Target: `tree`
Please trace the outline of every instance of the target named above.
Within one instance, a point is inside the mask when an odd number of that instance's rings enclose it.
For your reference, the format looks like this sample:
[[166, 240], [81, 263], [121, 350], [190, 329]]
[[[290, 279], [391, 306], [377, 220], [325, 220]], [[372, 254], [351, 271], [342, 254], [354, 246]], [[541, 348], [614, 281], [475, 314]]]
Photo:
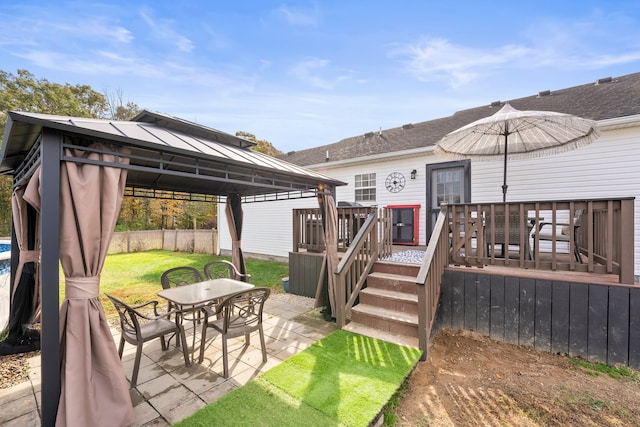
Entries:
[[[0, 69], [0, 135], [3, 135], [7, 119], [6, 111], [11, 110], [39, 113], [119, 120], [129, 120], [140, 112], [142, 108], [130, 101], [125, 101], [121, 90], [105, 90], [104, 95], [95, 91], [89, 86], [53, 83], [43, 78], [37, 78], [27, 70], [19, 69], [15, 75]], [[216, 203], [202, 205], [196, 202], [186, 202], [175, 200], [126, 197], [123, 202], [118, 224], [118, 230], [154, 229], [161, 228], [193, 228], [194, 219], [198, 228], [211, 226], [216, 223]], [[0, 176], [0, 236], [9, 236], [11, 229], [11, 206], [10, 199], [12, 188], [11, 178]], [[253, 134], [242, 133], [247, 137], [258, 143], [257, 151], [273, 154], [278, 152], [267, 141], [258, 141]]]
[[[0, 135], [3, 135], [7, 120], [7, 111], [12, 110], [20, 111], [86, 117], [99, 117], [104, 114], [106, 106], [106, 100], [103, 95], [95, 91], [89, 85], [76, 85], [52, 83], [46, 79], [38, 79], [27, 70], [19, 69], [16, 75], [0, 69]], [[10, 200], [12, 188], [12, 182], [10, 177], [0, 177], [0, 236], [9, 236], [11, 231], [11, 205]]]
[[257, 143], [257, 145], [252, 148], [252, 150], [258, 152], [269, 155], [275, 157], [284, 154], [276, 148], [269, 142], [265, 140], [261, 140], [257, 139], [255, 135], [248, 132], [242, 131], [237, 131], [235, 135]]
[[105, 96], [95, 91], [89, 85], [76, 85], [52, 83], [45, 79], [38, 79], [27, 70], [19, 69], [16, 75], [0, 70], [0, 125], [0, 134], [3, 134], [7, 119], [6, 111], [13, 110], [28, 112], [98, 118], [103, 116], [106, 112], [107, 102]]
[[[53, 83], [44, 78], [37, 78], [27, 70], [19, 69], [15, 75], [0, 69], [0, 135], [3, 135], [7, 120], [6, 112], [10, 110], [81, 117], [114, 119], [118, 120], [129, 119], [136, 115], [141, 109], [133, 102], [124, 102], [121, 91], [103, 94], [95, 91], [88, 85], [77, 85]], [[8, 177], [0, 177], [0, 236], [9, 236], [11, 229], [11, 206], [10, 199], [12, 188], [12, 180]]]
[[106, 104], [107, 118], [115, 120], [130, 120], [143, 110], [136, 104], [130, 101], [125, 102], [123, 99], [123, 95], [120, 89], [113, 91], [106, 89], [104, 93]]

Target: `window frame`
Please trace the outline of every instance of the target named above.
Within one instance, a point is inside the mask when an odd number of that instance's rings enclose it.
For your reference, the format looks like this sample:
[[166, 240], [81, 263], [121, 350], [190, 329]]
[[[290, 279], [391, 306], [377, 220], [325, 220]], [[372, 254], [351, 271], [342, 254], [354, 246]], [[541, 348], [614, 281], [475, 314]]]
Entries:
[[377, 194], [376, 185], [377, 176], [376, 172], [371, 172], [367, 173], [357, 174], [354, 177], [354, 202], [376, 202], [377, 198]]

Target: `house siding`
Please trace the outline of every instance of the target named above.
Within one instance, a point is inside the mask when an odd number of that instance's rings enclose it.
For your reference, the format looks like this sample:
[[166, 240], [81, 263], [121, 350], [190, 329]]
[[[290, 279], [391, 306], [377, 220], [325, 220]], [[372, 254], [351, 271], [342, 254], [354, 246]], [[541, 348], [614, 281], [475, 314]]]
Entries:
[[[244, 252], [261, 255], [269, 257], [286, 258], [292, 249], [293, 230], [292, 221], [292, 210], [296, 208], [313, 208], [318, 207], [315, 197], [306, 199], [286, 200], [274, 202], [263, 202], [243, 204], [243, 211], [242, 247]], [[221, 202], [218, 206], [219, 245], [221, 252], [230, 251], [232, 243], [225, 214], [225, 204]]]
[[[554, 155], [524, 160], [509, 159], [507, 180], [508, 188], [507, 201], [518, 201], [617, 198], [635, 197], [634, 210], [635, 274], [640, 275], [640, 166], [640, 123], [636, 126], [612, 130], [603, 130], [600, 137], [588, 146]], [[407, 157], [406, 153], [398, 152], [398, 158], [373, 159], [369, 161], [365, 158], [354, 159], [353, 163], [314, 165], [312, 169], [349, 184], [336, 189], [336, 201], [354, 201], [354, 178], [356, 174], [376, 172], [377, 205], [420, 204], [419, 245], [426, 245], [426, 165], [451, 160], [428, 153], [420, 153]], [[294, 201], [245, 204], [245, 230], [242, 238], [244, 251], [286, 257], [292, 246], [292, 227], [291, 210], [295, 208], [318, 207], [314, 198]], [[502, 201], [503, 164], [501, 159], [486, 161], [471, 161], [471, 201], [476, 203]], [[406, 177], [406, 184], [403, 190], [397, 193], [389, 193], [385, 187], [385, 179], [389, 173], [398, 171]], [[220, 249], [230, 249], [231, 243], [222, 211], [220, 223]], [[416, 180], [409, 179], [412, 168], [417, 170]]]

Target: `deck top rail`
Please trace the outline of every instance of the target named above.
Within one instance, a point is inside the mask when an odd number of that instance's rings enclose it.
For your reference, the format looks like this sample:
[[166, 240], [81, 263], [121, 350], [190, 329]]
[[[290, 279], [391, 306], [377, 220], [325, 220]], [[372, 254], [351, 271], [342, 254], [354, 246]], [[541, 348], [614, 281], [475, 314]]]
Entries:
[[368, 276], [379, 256], [378, 251], [379, 247], [377, 226], [377, 211], [373, 210], [368, 216], [344, 256], [334, 271], [335, 277], [336, 295], [335, 299], [336, 309], [335, 317], [337, 326], [341, 328], [345, 326], [346, 322], [351, 316], [351, 309], [355, 303], [360, 291], [363, 287]]
[[456, 204], [446, 206], [451, 239], [449, 259], [450, 264], [473, 266], [498, 265], [541, 270], [564, 271], [575, 271], [619, 275], [619, 283], [634, 284], [634, 211], [633, 198], [615, 199], [547, 201], [500, 203]]
[[[387, 208], [373, 207], [337, 207], [338, 227], [338, 251], [343, 253], [347, 251], [370, 213], [377, 212], [377, 230], [380, 256], [387, 256], [391, 254], [392, 246], [392, 223], [391, 210]], [[312, 208], [308, 209], [293, 209], [293, 252], [299, 252], [304, 251], [321, 252], [325, 251], [324, 232], [321, 213], [319, 208]]]
[[418, 336], [420, 349], [423, 351], [422, 360], [426, 360], [428, 356], [428, 348], [432, 329], [434, 323], [441, 291], [441, 285], [443, 274], [448, 262], [449, 243], [446, 205], [443, 205], [439, 214], [421, 266], [416, 279], [418, 299], [418, 314], [419, 312]]

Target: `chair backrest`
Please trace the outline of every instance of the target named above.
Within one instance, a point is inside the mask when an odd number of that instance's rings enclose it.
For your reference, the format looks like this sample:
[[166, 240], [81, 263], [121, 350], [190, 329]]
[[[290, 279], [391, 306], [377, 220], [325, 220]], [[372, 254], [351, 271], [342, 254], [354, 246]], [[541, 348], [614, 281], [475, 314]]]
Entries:
[[176, 267], [165, 271], [161, 276], [161, 282], [163, 289], [199, 282], [204, 280], [201, 273], [197, 268], [189, 266], [182, 266], [180, 267]]
[[128, 305], [120, 300], [108, 294], [105, 294], [113, 304], [120, 318], [120, 323], [123, 334], [127, 335], [130, 337], [136, 337], [137, 340], [141, 340], [140, 325], [138, 320], [138, 316], [136, 311]]
[[240, 333], [244, 333], [250, 330], [257, 329], [262, 323], [262, 316], [264, 304], [270, 293], [270, 289], [262, 287], [249, 289], [235, 293], [226, 298], [221, 302], [218, 310], [222, 313], [223, 322], [223, 333], [232, 335], [236, 332]]
[[237, 271], [235, 267], [231, 262], [224, 260], [215, 260], [208, 263], [204, 266], [204, 271], [205, 275], [208, 279], [227, 278], [236, 279], [236, 275]]
[[[573, 222], [574, 227], [580, 227], [582, 222], [582, 217], [583, 209], [577, 209], [574, 211]], [[569, 235], [571, 227], [567, 224], [568, 225], [563, 225], [561, 229], [561, 233], [565, 235]]]
[[[495, 242], [497, 243], [501, 243], [505, 242], [505, 217], [504, 213], [497, 213], [492, 217], [489, 212], [485, 218], [485, 241], [490, 242], [492, 227], [492, 220], [494, 224]], [[508, 235], [510, 245], [518, 245], [520, 241], [520, 222], [520, 213], [509, 213], [509, 226]], [[526, 234], [529, 230], [527, 224], [524, 224], [524, 230]]]
[[234, 264], [226, 260], [215, 260], [206, 264], [204, 267], [205, 276], [209, 279], [225, 278], [229, 278], [246, 282], [249, 282], [251, 275], [247, 273], [248, 274], [242, 274], [237, 268]]

